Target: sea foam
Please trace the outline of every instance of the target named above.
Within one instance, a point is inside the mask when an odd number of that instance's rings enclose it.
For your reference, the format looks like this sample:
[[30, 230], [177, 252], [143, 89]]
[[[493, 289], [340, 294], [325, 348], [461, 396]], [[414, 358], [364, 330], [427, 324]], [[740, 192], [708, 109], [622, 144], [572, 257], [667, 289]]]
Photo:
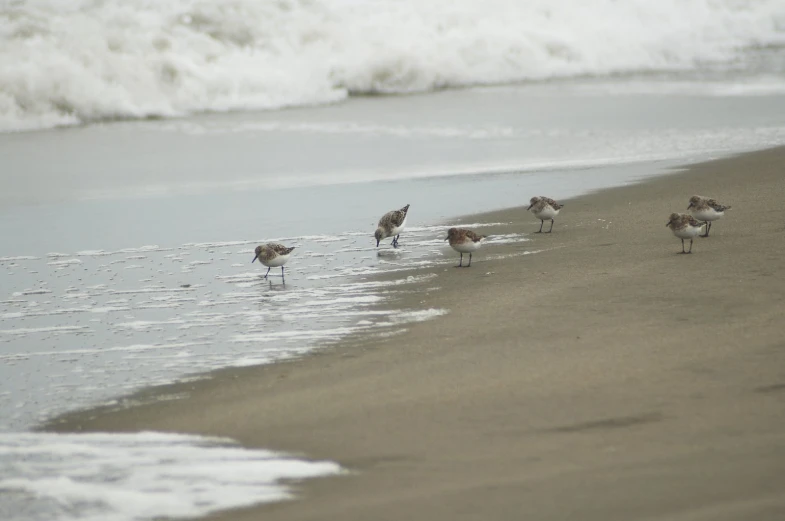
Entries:
[[356, 93], [396, 93], [425, 91], [448, 87], [639, 71], [685, 70], [708, 64], [735, 64], [746, 49], [785, 44], [785, 3], [780, 0], [630, 0], [622, 3], [605, 0], [433, 0], [425, 3], [414, 0], [280, 0], [276, 1], [234, 0], [211, 2], [195, 0], [100, 2], [81, 0], [29, 0], [0, 6], [0, 130], [25, 130], [121, 118], [170, 117], [206, 111], [265, 109], [332, 102]]
[[0, 433], [0, 508], [4, 521], [43, 519], [62, 521], [127, 521], [166, 518], [198, 517], [214, 511], [291, 498], [291, 492], [280, 481], [337, 474], [341, 469], [336, 463], [303, 461], [265, 450], [247, 450], [226, 439], [152, 432], [130, 434], [91, 433], [87, 434]]

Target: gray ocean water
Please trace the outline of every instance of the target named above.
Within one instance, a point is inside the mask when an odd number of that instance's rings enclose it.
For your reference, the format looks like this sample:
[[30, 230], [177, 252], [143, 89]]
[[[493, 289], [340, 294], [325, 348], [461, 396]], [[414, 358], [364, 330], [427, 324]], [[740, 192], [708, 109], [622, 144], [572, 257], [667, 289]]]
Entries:
[[[41, 473], [55, 476], [86, 458], [81, 441], [54, 442], [24, 433], [41, 421], [70, 410], [118, 401], [124, 395], [142, 387], [194, 377], [219, 367], [266, 363], [302, 354], [355, 331], [392, 335], [413, 321], [436, 319], [448, 309], [399, 309], [390, 304], [397, 293], [440, 285], [438, 278], [419, 275], [416, 268], [454, 262], [441, 240], [447, 227], [466, 214], [525, 204], [533, 194], [564, 198], [657, 175], [686, 162], [785, 143], [785, 94], [732, 90], [733, 78], [712, 79], [713, 88], [697, 89], [700, 79], [687, 76], [567, 81], [469, 89], [408, 96], [356, 98], [342, 104], [277, 111], [203, 115], [183, 119], [109, 123], [28, 133], [1, 134], [0, 251], [0, 466], [0, 495], [17, 519], [89, 519], [95, 512], [74, 507], [94, 496], [107, 477], [100, 473], [102, 455], [89, 460], [98, 469], [88, 487], [52, 498], [40, 475], [31, 476], [19, 460], [67, 446]], [[296, 247], [283, 282], [277, 269], [266, 282], [258, 264], [251, 264], [255, 244], [270, 239]], [[381, 213], [411, 204], [401, 249], [375, 248], [372, 232]], [[523, 253], [537, 253], [529, 234], [539, 224], [533, 220], [513, 233], [492, 238], [483, 255], [492, 255], [494, 243], [515, 242]], [[111, 451], [150, 440], [93, 440]], [[110, 502], [119, 519], [130, 519], [130, 513]], [[382, 282], [373, 276], [385, 272], [401, 273]], [[162, 452], [174, 442], [166, 439], [154, 449]], [[475, 258], [477, 272], [484, 270], [482, 253]], [[569, 225], [568, 208], [559, 220]], [[136, 468], [130, 455], [124, 466]], [[35, 494], [48, 498], [44, 507]]]
[[[455, 262], [441, 240], [446, 227], [469, 213], [524, 204], [533, 194], [564, 198], [658, 174], [686, 162], [785, 143], [785, 4], [780, 0], [529, 0], [414, 0], [148, 1], [10, 0], [0, 7], [0, 521], [126, 521], [198, 517], [212, 511], [293, 497], [287, 481], [344, 472], [338, 465], [239, 447], [234, 441], [173, 433], [85, 434], [62, 435], [33, 431], [37, 425], [64, 412], [100, 404], [128, 407], [128, 394], [140, 388], [181, 379], [203, 378], [213, 368], [265, 363], [304, 354], [357, 331], [392, 336], [418, 320], [436, 320], [450, 309], [405, 309], [396, 304], [399, 293], [441, 286], [439, 274], [427, 276], [417, 268]], [[508, 234], [493, 237], [464, 275], [481, 276], [494, 260], [494, 243], [514, 243], [522, 266], [537, 250], [534, 220], [507, 225]], [[271, 239], [296, 247], [284, 281], [276, 271], [267, 282], [251, 259], [254, 245]], [[399, 250], [375, 248], [371, 235], [380, 214], [407, 204], [412, 207]], [[568, 205], [555, 228], [571, 226]]]

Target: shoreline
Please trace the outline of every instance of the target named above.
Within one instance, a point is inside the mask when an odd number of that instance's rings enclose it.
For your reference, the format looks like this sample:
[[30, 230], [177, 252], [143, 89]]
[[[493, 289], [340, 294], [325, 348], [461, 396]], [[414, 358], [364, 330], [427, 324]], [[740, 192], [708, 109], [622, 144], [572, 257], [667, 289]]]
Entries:
[[[486, 246], [468, 271], [435, 266], [439, 291], [404, 295], [401, 305], [450, 308], [448, 316], [407, 326], [407, 332], [387, 338], [350, 338], [301, 358], [269, 365], [216, 371], [212, 379], [153, 388], [131, 398], [188, 392], [188, 399], [149, 403], [117, 411], [95, 409], [66, 415], [43, 426], [56, 431], [100, 430], [109, 431], [159, 430], [232, 437], [242, 444], [335, 461], [351, 472], [343, 476], [300, 483], [298, 500], [218, 513], [207, 519], [434, 519], [513, 519], [528, 511], [540, 519], [561, 519], [580, 511], [584, 519], [629, 519], [629, 515], [675, 519], [750, 519], [785, 512], [785, 501], [776, 495], [785, 482], [785, 471], [775, 464], [785, 458], [785, 444], [778, 435], [785, 423], [776, 417], [785, 379], [785, 353], [777, 320], [785, 309], [782, 293], [783, 212], [785, 146], [703, 163], [628, 185], [594, 192], [568, 201], [551, 235], [536, 236], [524, 246], [546, 245], [538, 255], [515, 256], [521, 245]], [[683, 212], [692, 193], [706, 194], [734, 207], [706, 239], [698, 239], [692, 256], [675, 255], [681, 246], [663, 225], [670, 211]], [[538, 224], [523, 207], [464, 217], [463, 221], [510, 222], [482, 233], [534, 232]], [[764, 211], [751, 210], [762, 201]]]

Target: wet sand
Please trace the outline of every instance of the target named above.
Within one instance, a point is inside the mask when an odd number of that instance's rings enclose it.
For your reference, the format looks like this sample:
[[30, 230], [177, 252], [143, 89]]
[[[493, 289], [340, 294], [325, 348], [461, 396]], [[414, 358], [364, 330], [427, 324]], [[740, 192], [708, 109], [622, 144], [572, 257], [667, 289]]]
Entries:
[[[153, 392], [190, 393], [187, 399], [158, 402], [117, 411], [94, 411], [67, 416], [54, 430], [160, 430], [229, 436], [247, 445], [289, 451], [336, 461], [351, 471], [342, 477], [308, 481], [297, 486], [300, 500], [216, 514], [214, 520], [562, 520], [767, 520], [785, 518], [785, 324], [785, 147], [694, 166], [688, 171], [567, 201], [552, 235], [533, 235], [530, 243], [490, 248], [476, 255], [471, 269], [437, 268], [436, 291], [408, 294], [407, 306], [450, 308], [449, 316], [411, 326], [406, 333], [384, 339], [351, 339], [300, 360], [263, 367], [220, 371], [209, 381], [170, 386]], [[670, 212], [686, 210], [689, 195], [709, 195], [734, 208], [713, 227], [711, 238], [696, 240], [692, 255], [679, 255], [680, 243], [664, 226]], [[522, 207], [468, 218], [510, 223], [487, 233], [535, 232], [539, 225]], [[523, 249], [543, 251], [534, 255], [514, 255]]]

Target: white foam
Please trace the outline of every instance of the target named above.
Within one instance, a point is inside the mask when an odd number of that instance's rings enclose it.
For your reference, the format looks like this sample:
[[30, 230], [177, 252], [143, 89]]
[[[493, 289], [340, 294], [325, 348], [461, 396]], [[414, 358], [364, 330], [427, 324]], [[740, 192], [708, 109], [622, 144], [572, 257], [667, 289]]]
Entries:
[[79, 313], [90, 310], [87, 308], [60, 308], [56, 309], [28, 312], [18, 312], [4, 313], [0, 314], [0, 319], [10, 319], [57, 315]]
[[240, 334], [231, 337], [231, 342], [238, 343], [260, 343], [275, 342], [289, 339], [306, 340], [329, 340], [327, 339], [347, 336], [357, 330], [348, 326], [330, 329], [298, 331], [294, 330], [275, 332], [272, 333], [268, 332]]
[[447, 314], [450, 310], [435, 308], [430, 308], [422, 310], [407, 311], [399, 314], [398, 319], [406, 323], [411, 322], [421, 322]]
[[[146, 245], [141, 247], [125, 248], [116, 251], [96, 250], [85, 250], [74, 253], [73, 256], [86, 257], [101, 257], [133, 253], [144, 253], [166, 251], [170, 251], [172, 248], [162, 248], [157, 245]], [[127, 259], [144, 259], [148, 257], [142, 255], [132, 255], [127, 257]], [[68, 256], [68, 254], [55, 254], [51, 253], [47, 256]], [[116, 262], [123, 262], [121, 261], [113, 261]]]
[[38, 257], [30, 256], [11, 256], [9, 257], [0, 257], [0, 262], [11, 262], [31, 260], [36, 260], [40, 259]]
[[544, 250], [536, 250], [532, 251], [524, 251], [514, 252], [506, 254], [487, 255], [484, 259], [487, 260], [499, 260], [521, 256], [529, 255], [539, 253]]
[[102, 250], [86, 250], [80, 251], [75, 253], [76, 256], [93, 256], [95, 257], [112, 255], [114, 253]]
[[115, 290], [108, 292], [113, 295], [130, 294], [163, 293], [175, 293], [191, 291], [193, 287], [189, 288], [144, 288], [133, 290]]
[[24, 335], [34, 333], [39, 333], [62, 332], [66, 333], [77, 332], [85, 332], [90, 329], [86, 326], [48, 326], [50, 327], [28, 328], [20, 328], [0, 330], [0, 334], [11, 335]]
[[157, 245], [145, 245], [138, 247], [124, 248], [115, 252], [124, 254], [133, 253], [157, 252], [170, 251], [173, 248], [167, 248], [161, 247]]
[[496, 245], [501, 244], [505, 244], [521, 242], [527, 242], [531, 240], [527, 238], [522, 234], [492, 234], [487, 237], [483, 242], [489, 245], [492, 244]]
[[80, 292], [78, 293], [70, 293], [61, 297], [65, 300], [75, 300], [80, 299], [78, 300], [86, 299], [91, 297], [91, 293], [86, 293]]
[[90, 521], [130, 521], [203, 516], [214, 511], [292, 498], [292, 492], [280, 482], [339, 474], [341, 470], [337, 464], [325, 461], [311, 462], [291, 458], [286, 455], [263, 450], [247, 450], [227, 439], [149, 432], [132, 434], [0, 434], [0, 489], [4, 490], [4, 501], [13, 507], [15, 501], [24, 502], [24, 512], [8, 508], [5, 521], [23, 521], [33, 512], [48, 514], [47, 519]]
[[237, 246], [257, 243], [264, 242], [260, 240], [256, 241], [250, 240], [241, 240], [237, 241], [210, 242], [198, 243], [187, 243], [182, 246], [185, 247], [190, 247], [206, 249], [211, 249], [230, 246]]
[[12, 293], [12, 296], [16, 297], [20, 296], [33, 295], [48, 294], [52, 291], [47, 289], [41, 288], [36, 289], [26, 289], [22, 291]]
[[443, 225], [436, 225], [416, 226], [408, 227], [406, 231], [413, 232], [428, 232], [441, 234], [451, 227], [472, 228], [492, 227], [501, 226], [507, 226], [513, 223], [508, 222], [492, 222], [490, 223], [459, 223]]
[[106, 313], [123, 311], [127, 311], [131, 308], [126, 307], [110, 306], [105, 306], [101, 307], [94, 307], [87, 310], [93, 313]]
[[376, 325], [398, 325], [410, 323], [427, 321], [447, 314], [449, 311], [445, 309], [435, 308], [430, 308], [422, 310], [400, 311], [389, 315], [389, 323], [381, 323]]
[[181, 342], [179, 343], [145, 344], [138, 344], [90, 349], [72, 349], [49, 351], [39, 351], [23, 353], [15, 353], [4, 355], [0, 355], [0, 360], [13, 360], [24, 359], [34, 357], [45, 357], [65, 355], [89, 355], [113, 352], [127, 353], [145, 351], [155, 351], [175, 349], [179, 349], [196, 346], [205, 345], [205, 342]]
[[251, 272], [239, 273], [231, 275], [219, 275], [215, 276], [216, 279], [225, 282], [229, 283], [250, 282], [259, 281], [263, 274], [260, 270], [256, 272]]
[[162, 326], [167, 325], [178, 325], [183, 323], [183, 321], [179, 319], [172, 319], [164, 321], [134, 321], [114, 324], [114, 327], [118, 329], [141, 331], [150, 330], [156, 330]]
[[772, 46], [785, 43], [785, 9], [781, 0], [742, 2], [735, 0], [630, 0], [622, 3], [603, 0], [490, 0], [483, 2], [468, 0], [414, 0], [261, 2], [248, 0], [214, 3], [186, 0], [65, 3], [60, 0], [32, 0], [15, 4], [0, 37], [0, 129], [13, 130], [50, 127], [117, 118], [171, 117], [195, 112], [276, 108], [336, 101], [351, 94], [425, 91], [444, 87], [632, 71], [685, 70], [708, 62], [730, 64], [739, 60], [746, 48]]
[[331, 306], [339, 304], [371, 304], [380, 302], [384, 299], [377, 295], [357, 295], [359, 296], [343, 297], [338, 297], [332, 298], [327, 302], [321, 300], [307, 301], [302, 305], [309, 306], [325, 306], [328, 304]]
[[80, 264], [83, 262], [79, 259], [73, 258], [69, 259], [61, 260], [49, 262], [47, 264], [51, 266], [62, 266], [69, 265]]
[[705, 80], [699, 81], [683, 80], [679, 81], [669, 80], [644, 81], [640, 80], [633, 80], [622, 83], [606, 82], [594, 82], [574, 87], [580, 92], [589, 94], [610, 95], [616, 96], [625, 95], [675, 95], [673, 94], [721, 97], [785, 95], [785, 80], [779, 75], [748, 78], [729, 78], [725, 80]]

